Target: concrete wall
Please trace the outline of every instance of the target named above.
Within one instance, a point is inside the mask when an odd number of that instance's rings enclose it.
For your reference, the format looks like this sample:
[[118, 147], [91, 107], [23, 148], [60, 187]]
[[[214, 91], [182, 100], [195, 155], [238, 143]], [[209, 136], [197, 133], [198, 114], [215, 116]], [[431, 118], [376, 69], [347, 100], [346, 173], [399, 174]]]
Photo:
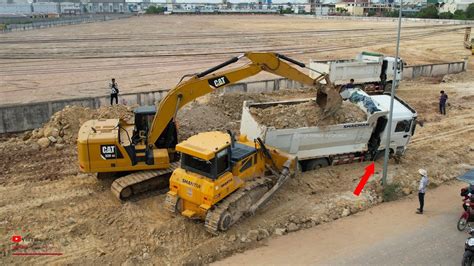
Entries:
[[[102, 106], [107, 106], [111, 103], [108, 95], [102, 96], [61, 100], [46, 102], [42, 102], [19, 105], [8, 105], [0, 106], [0, 133], [24, 131], [40, 127], [49, 120], [53, 114], [68, 105], [75, 105], [93, 108], [98, 108]], [[297, 82], [283, 78], [276, 79], [239, 83], [228, 86], [223, 89], [223, 93], [236, 92], [269, 92], [284, 89], [297, 89], [304, 86]], [[424, 76], [434, 76], [461, 72], [466, 70], [467, 66], [467, 61], [455, 62], [443, 64], [436, 64], [412, 66], [405, 67], [403, 78], [408, 79]], [[166, 94], [167, 90], [160, 90], [156, 91], [124, 94], [119, 94], [119, 100], [121, 104], [130, 105], [152, 105], [161, 100]]]
[[454, 62], [448, 63], [419, 65], [413, 66], [409, 66], [404, 68], [403, 79], [412, 79], [423, 76], [426, 77], [430, 77], [439, 76], [447, 74], [459, 73], [467, 70], [467, 59], [464, 61]]
[[[285, 14], [285, 16], [295, 16], [311, 18], [330, 20], [351, 20], [374, 21], [390, 21], [394, 22], [398, 21], [398, 17], [375, 17], [353, 16], [326, 16], [304, 15], [299, 15]], [[440, 19], [432, 19], [410, 18], [402, 18], [402, 22], [417, 22], [431, 24], [446, 24], [461, 25], [470, 24], [468, 25], [474, 24], [474, 20], [462, 20]]]

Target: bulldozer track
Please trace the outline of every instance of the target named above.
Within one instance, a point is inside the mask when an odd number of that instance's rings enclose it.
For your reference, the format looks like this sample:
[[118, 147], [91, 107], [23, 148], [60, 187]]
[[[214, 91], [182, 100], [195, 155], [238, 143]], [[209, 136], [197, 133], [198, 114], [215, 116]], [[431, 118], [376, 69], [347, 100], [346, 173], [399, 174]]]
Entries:
[[172, 213], [176, 213], [176, 206], [178, 202], [178, 197], [167, 194], [165, 200], [165, 201], [163, 205], [164, 209]]
[[[232, 213], [238, 213], [232, 217], [231, 225], [238, 221], [241, 216], [244, 215], [248, 208], [240, 210], [236, 210], [238, 209], [230, 210], [233, 206], [238, 208], [237, 203], [245, 199], [245, 196], [248, 196], [250, 192], [254, 191], [261, 186], [262, 188], [271, 182], [271, 179], [264, 177], [260, 177], [248, 182], [245, 186], [236, 191], [216, 205], [215, 204], [214, 208], [207, 213], [205, 221], [205, 227], [208, 232], [216, 236], [220, 230], [219, 226], [220, 220], [223, 214], [227, 211], [232, 210]], [[250, 207], [253, 202], [247, 206]], [[268, 191], [268, 186], [265, 191]]]
[[134, 173], [121, 177], [117, 179], [112, 183], [111, 190], [114, 195], [120, 200], [124, 200], [136, 194], [150, 190], [156, 187], [160, 187], [160, 183], [169, 183], [167, 182], [160, 182], [163, 176], [171, 173], [179, 166], [179, 162], [171, 163], [169, 168], [161, 170], [154, 170], [134, 172]]

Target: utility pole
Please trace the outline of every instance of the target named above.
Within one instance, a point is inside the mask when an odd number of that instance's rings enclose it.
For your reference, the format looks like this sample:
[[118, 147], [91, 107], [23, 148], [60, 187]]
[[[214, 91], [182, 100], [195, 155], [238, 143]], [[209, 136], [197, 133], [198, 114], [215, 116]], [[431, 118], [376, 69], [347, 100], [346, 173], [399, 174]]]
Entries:
[[394, 72], [394, 79], [392, 83], [391, 94], [389, 115], [387, 131], [387, 137], [386, 141], [384, 158], [383, 173], [382, 184], [384, 188], [387, 184], [387, 175], [389, 155], [391, 139], [392, 122], [393, 110], [395, 91], [396, 86], [398, 82], [397, 78], [397, 74], [399, 66], [399, 57], [400, 35], [401, 31], [402, 11], [402, 0], [400, 0], [399, 13], [398, 28], [396, 48], [396, 52]]

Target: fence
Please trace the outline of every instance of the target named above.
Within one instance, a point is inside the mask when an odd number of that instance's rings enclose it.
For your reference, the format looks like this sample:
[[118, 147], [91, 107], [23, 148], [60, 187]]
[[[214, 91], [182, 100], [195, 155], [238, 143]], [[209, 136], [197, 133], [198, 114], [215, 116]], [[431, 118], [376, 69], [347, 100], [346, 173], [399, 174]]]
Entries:
[[75, 17], [67, 17], [55, 19], [45, 20], [44, 19], [38, 20], [27, 21], [26, 23], [8, 24], [0, 28], [0, 33], [30, 30], [45, 28], [60, 26], [80, 24], [83, 23], [88, 23], [104, 21], [112, 20], [116, 19], [129, 18], [131, 14], [112, 15], [95, 15]]
[[[100, 96], [96, 97], [89, 97], [43, 102], [15, 105], [8, 105], [0, 106], [0, 133], [17, 132], [33, 129], [41, 126], [50, 119], [53, 114], [68, 105], [75, 105], [93, 108], [109, 105], [110, 98], [107, 96]], [[302, 88], [303, 85], [297, 82], [283, 78], [275, 79], [249, 82], [233, 84], [224, 88], [222, 93], [235, 92], [267, 92], [276, 91], [282, 89], [293, 89]], [[412, 66], [405, 67], [403, 78], [408, 79], [424, 76], [434, 76], [461, 72], [467, 70], [467, 58], [466, 61], [446, 63], [447, 64], [432, 64]], [[155, 91], [124, 94], [120, 94], [120, 102], [129, 105], [152, 105], [161, 100], [166, 94], [168, 90], [159, 90]]]

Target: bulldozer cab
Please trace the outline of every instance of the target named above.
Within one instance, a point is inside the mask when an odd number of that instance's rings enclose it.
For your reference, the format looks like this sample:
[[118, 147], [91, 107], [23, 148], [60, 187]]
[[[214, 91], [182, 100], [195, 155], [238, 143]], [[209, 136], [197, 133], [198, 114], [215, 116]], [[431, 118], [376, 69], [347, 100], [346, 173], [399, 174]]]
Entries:
[[[233, 174], [239, 175], [252, 166], [256, 161], [249, 157], [258, 151], [254, 148], [231, 140], [232, 137], [227, 134], [219, 132], [210, 132], [212, 133], [199, 134], [178, 145], [176, 150], [181, 151], [182, 160], [181, 161], [181, 168], [201, 175], [211, 179], [215, 180], [227, 172], [235, 172], [233, 168], [235, 166], [239, 166], [238, 172]], [[198, 152], [205, 150], [205, 146], [201, 146], [203, 142], [201, 137], [205, 137], [212, 141], [213, 141], [215, 147], [213, 152]]]
[[192, 172], [211, 179], [214, 180], [226, 172], [229, 172], [231, 168], [231, 143], [229, 135], [216, 132], [211, 132], [209, 133], [201, 133], [186, 140], [176, 146], [177, 151], [181, 152], [181, 167], [187, 171]]
[[133, 132], [133, 136], [132, 138], [134, 143], [137, 143], [144, 139], [146, 139], [147, 135], [156, 113], [156, 110], [154, 106], [142, 106], [135, 109], [134, 112], [135, 127]]

